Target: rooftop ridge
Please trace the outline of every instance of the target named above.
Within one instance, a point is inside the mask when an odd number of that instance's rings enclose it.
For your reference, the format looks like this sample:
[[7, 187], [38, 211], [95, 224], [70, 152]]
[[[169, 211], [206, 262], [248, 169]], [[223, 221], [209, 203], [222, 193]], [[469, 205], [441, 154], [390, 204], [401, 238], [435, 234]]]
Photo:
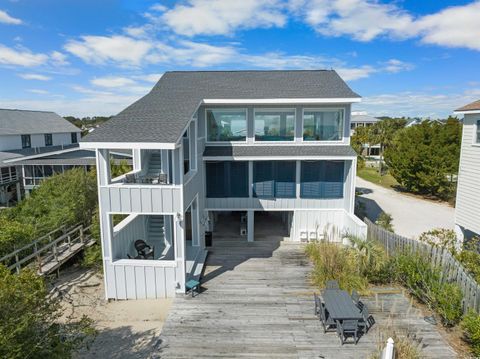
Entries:
[[50, 113], [55, 113], [54, 111], [38, 110], [36, 110], [14, 109], [0, 108], [0, 111], [16, 111], [29, 112], [33, 112]]

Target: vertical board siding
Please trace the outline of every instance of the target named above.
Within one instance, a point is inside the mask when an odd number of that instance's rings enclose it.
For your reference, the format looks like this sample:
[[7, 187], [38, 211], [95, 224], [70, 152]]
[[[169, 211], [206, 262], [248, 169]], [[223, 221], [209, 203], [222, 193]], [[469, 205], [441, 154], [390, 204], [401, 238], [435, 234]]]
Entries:
[[476, 127], [476, 121], [480, 119], [480, 114], [465, 115], [463, 130], [462, 146], [461, 151], [456, 204], [456, 223], [466, 229], [480, 234], [480, 181], [477, 180], [480, 178], [480, 146], [474, 146]]
[[392, 256], [404, 252], [419, 253], [429, 259], [433, 265], [438, 267], [441, 271], [441, 278], [442, 282], [456, 283], [461, 289], [463, 296], [463, 309], [465, 313], [471, 309], [480, 313], [480, 287], [470, 274], [464, 269], [461, 263], [456, 260], [448, 250], [444, 250], [416, 240], [407, 238], [388, 231], [376, 225], [366, 218], [365, 220], [368, 228], [368, 238], [379, 242], [385, 249], [388, 255]]
[[343, 209], [344, 205], [344, 199], [301, 199], [279, 198], [275, 199], [255, 198], [206, 198], [206, 210], [245, 210], [249, 209], [268, 210], [283, 210], [306, 209]]
[[147, 216], [141, 215], [135, 215], [130, 215], [117, 225], [114, 229], [112, 244], [112, 257], [114, 260], [121, 259], [126, 259], [128, 254], [133, 257], [136, 255], [136, 251], [134, 247], [134, 241], [138, 239], [146, 239], [147, 235], [147, 229], [146, 220]]
[[106, 295], [108, 299], [115, 299], [119, 300], [132, 299], [151, 299], [173, 297], [175, 296], [176, 281], [175, 270], [175, 266], [151, 265], [119, 264], [113, 263], [109, 261], [105, 261], [106, 272], [107, 290]]
[[166, 213], [181, 212], [182, 203], [181, 202], [181, 186], [171, 187], [173, 186], [164, 187], [160, 186], [154, 186], [142, 188], [141, 186], [104, 186], [100, 187], [100, 194], [102, 201], [102, 209], [106, 212], [118, 212], [120, 213], [139, 212], [152, 213], [150, 212]]

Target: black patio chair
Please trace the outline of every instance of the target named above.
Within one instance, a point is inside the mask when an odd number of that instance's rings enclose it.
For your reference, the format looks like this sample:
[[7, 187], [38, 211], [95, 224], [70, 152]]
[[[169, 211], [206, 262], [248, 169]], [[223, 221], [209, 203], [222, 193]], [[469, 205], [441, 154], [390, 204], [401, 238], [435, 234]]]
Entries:
[[361, 308], [361, 312], [363, 319], [363, 320], [359, 322], [359, 326], [363, 328], [363, 329], [366, 334], [375, 323], [374, 317], [369, 314], [368, 307], [365, 305], [364, 304], [362, 310]]
[[328, 280], [326, 283], [326, 289], [339, 289], [339, 285], [337, 281], [335, 280]]
[[324, 329], [324, 333], [326, 333], [328, 329], [329, 329], [334, 326], [336, 326], [336, 323], [332, 318], [326, 309], [325, 304], [321, 302], [320, 303], [320, 310], [319, 312], [320, 316], [320, 320]]
[[345, 320], [341, 322], [337, 320], [336, 325], [337, 334], [339, 335], [341, 342], [342, 346], [346, 341], [347, 337], [352, 337], [354, 340], [355, 345], [357, 344], [358, 340], [358, 334], [359, 324], [358, 320]]
[[140, 256], [144, 258], [142, 259], [154, 259], [154, 248], [149, 245], [144, 241], [140, 239], [135, 241], [134, 246], [137, 251], [139, 257]]

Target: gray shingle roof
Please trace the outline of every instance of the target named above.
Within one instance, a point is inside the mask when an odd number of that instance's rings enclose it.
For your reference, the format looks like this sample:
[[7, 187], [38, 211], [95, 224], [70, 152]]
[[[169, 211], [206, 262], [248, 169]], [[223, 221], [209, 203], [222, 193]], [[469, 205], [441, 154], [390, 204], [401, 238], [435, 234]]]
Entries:
[[165, 73], [150, 93], [125, 109], [116, 116], [82, 139], [82, 142], [142, 142], [175, 143], [181, 135], [188, 122], [199, 104], [204, 99], [239, 99], [314, 98], [359, 98], [360, 96], [351, 90], [334, 70], [316, 70], [314, 71], [211, 71], [169, 72]]
[[276, 157], [296, 157], [300, 158], [305, 157], [356, 157], [356, 153], [353, 148], [347, 145], [266, 145], [262, 146], [257, 145], [253, 146], [207, 146], [203, 154], [203, 157], [233, 157], [237, 158], [242, 157], [265, 157], [273, 160]]
[[33, 134], [55, 133], [78, 132], [81, 130], [54, 112], [34, 111], [27, 110], [5, 109], [0, 109], [0, 135], [10, 135]]
[[353, 115], [352, 113], [351, 118], [351, 123], [359, 123], [357, 122], [364, 123], [375, 123], [381, 120], [372, 116], [366, 115]]

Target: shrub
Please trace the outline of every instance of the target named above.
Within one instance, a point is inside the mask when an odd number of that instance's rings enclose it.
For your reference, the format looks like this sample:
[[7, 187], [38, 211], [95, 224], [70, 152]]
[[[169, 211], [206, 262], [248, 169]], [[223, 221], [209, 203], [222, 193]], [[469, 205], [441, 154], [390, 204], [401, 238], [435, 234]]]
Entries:
[[320, 287], [324, 287], [327, 280], [337, 280], [341, 288], [350, 291], [353, 289], [360, 291], [365, 290], [368, 284], [367, 280], [361, 273], [357, 254], [355, 250], [351, 248], [341, 246], [334, 243], [326, 242], [322, 241], [317, 243], [309, 243], [306, 247], [306, 252], [314, 264], [314, 268], [312, 274], [312, 280], [314, 284]]
[[394, 230], [393, 223], [392, 225], [393, 218], [390, 214], [383, 212], [377, 217], [376, 224], [385, 229], [388, 231], [393, 232]]
[[463, 266], [474, 278], [480, 284], [480, 254], [475, 251], [465, 249], [456, 255], [456, 259], [460, 261]]
[[433, 230], [425, 232], [420, 235], [418, 239], [423, 242], [449, 251], [453, 254], [457, 253], [456, 252], [457, 236], [453, 230], [441, 228], [438, 228]]
[[474, 312], [475, 311], [471, 311], [465, 315], [462, 322], [461, 321], [461, 326], [464, 331], [464, 338], [469, 344], [471, 348], [472, 354], [478, 358], [480, 355], [480, 315]]
[[79, 322], [69, 322], [62, 324], [58, 320], [62, 314], [58, 298], [51, 298], [43, 280], [31, 271], [23, 270], [17, 275], [12, 274], [6, 267], [0, 266], [0, 320], [0, 357], [12, 359], [31, 358], [70, 358], [75, 350], [88, 343], [88, 339], [92, 338], [95, 332], [90, 319], [83, 317]]
[[412, 295], [438, 313], [440, 316], [444, 325], [449, 326], [455, 325], [461, 319], [462, 313], [462, 294], [458, 286], [452, 283], [442, 283], [440, 280], [440, 271], [437, 267], [433, 267], [427, 259], [417, 253], [415, 254], [404, 254], [400, 255], [395, 258], [395, 267], [396, 279], [409, 290]]

